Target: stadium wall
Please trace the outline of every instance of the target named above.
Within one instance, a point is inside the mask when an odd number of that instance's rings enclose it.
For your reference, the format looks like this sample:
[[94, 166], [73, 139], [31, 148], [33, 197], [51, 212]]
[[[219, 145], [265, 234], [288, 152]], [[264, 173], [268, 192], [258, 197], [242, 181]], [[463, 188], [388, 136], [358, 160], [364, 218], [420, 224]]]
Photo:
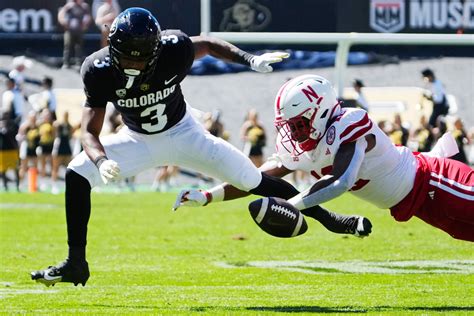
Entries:
[[[210, 5], [210, 31], [215, 32], [353, 32], [378, 33], [474, 33], [474, 1], [463, 0], [316, 0], [207, 0]], [[57, 13], [60, 6], [64, 5], [66, 0], [24, 0], [15, 2], [4, 0], [0, 0], [0, 54], [13, 55], [23, 54], [57, 56], [62, 53], [62, 30], [57, 21]], [[132, 6], [142, 6], [153, 12], [157, 17], [163, 28], [179, 28], [190, 35], [198, 35], [201, 30], [201, 19], [200, 14], [201, 0], [117, 0], [122, 9]], [[97, 49], [99, 41], [99, 30], [93, 23], [87, 32], [85, 46], [86, 53]], [[435, 52], [439, 55], [459, 54], [464, 55], [472, 55], [472, 51], [465, 51], [461, 48]], [[87, 0], [94, 14], [102, 0]], [[430, 49], [421, 53], [429, 53]], [[422, 52], [412, 50], [418, 54]]]

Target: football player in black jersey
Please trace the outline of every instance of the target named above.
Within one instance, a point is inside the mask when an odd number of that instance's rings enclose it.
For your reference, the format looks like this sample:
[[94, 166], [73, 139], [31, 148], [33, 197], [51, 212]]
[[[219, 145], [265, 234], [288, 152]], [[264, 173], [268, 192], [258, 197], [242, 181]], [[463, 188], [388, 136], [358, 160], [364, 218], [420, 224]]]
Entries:
[[[86, 99], [82, 116], [82, 143], [84, 151], [73, 159], [66, 172], [66, 214], [69, 254], [64, 262], [46, 269], [32, 272], [32, 279], [50, 286], [58, 282], [67, 282], [85, 285], [89, 277], [89, 272], [85, 249], [88, 222], [91, 210], [91, 188], [102, 183], [107, 183], [135, 175], [149, 168], [166, 165], [183, 166], [225, 181], [242, 190], [261, 195], [275, 196], [274, 191], [285, 191], [289, 184], [279, 179], [262, 174], [243, 153], [225, 141], [211, 135], [189, 114], [188, 107], [181, 91], [180, 82], [186, 77], [194, 60], [208, 54], [220, 59], [249, 66], [257, 72], [272, 72], [271, 64], [281, 61], [289, 55], [283, 52], [273, 52], [257, 56], [246, 52], [225, 41], [204, 36], [189, 37], [179, 30], [161, 30], [156, 18], [147, 10], [140, 8], [129, 8], [121, 13], [113, 22], [109, 36], [109, 45], [87, 57], [82, 66], [81, 71]], [[122, 116], [125, 126], [116, 134], [99, 139], [107, 102], [112, 102]]]

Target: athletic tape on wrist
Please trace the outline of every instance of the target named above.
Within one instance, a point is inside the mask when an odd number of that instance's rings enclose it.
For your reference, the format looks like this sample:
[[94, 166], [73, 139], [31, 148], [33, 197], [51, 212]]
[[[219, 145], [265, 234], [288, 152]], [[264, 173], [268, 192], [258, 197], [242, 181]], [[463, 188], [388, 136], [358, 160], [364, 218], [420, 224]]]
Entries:
[[219, 202], [224, 200], [224, 196], [225, 192], [224, 191], [224, 187], [221, 185], [219, 185], [212, 188], [207, 191], [212, 197], [212, 201], [215, 202]]
[[98, 157], [92, 162], [97, 166], [95, 167], [100, 168], [100, 166], [104, 161], [108, 160], [107, 156], [103, 155]]
[[212, 198], [213, 198], [211, 193], [207, 191], [205, 191], [203, 192], [205, 196], [207, 201], [202, 205], [205, 206], [209, 204], [212, 200]]

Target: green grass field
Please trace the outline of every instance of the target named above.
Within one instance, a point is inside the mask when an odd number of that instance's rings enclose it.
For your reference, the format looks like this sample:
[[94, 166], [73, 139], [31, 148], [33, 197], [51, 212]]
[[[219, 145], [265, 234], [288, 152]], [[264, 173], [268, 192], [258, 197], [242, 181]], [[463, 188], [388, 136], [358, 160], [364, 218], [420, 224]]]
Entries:
[[416, 219], [406, 223], [396, 223], [386, 210], [379, 210], [348, 195], [326, 205], [345, 214], [358, 213], [369, 217], [374, 225], [372, 236], [363, 239], [329, 233], [318, 223], [308, 218], [309, 230], [302, 236], [291, 239], [280, 239], [267, 235], [255, 225], [247, 210], [248, 199], [209, 205], [204, 208], [183, 208], [174, 213], [170, 210], [175, 194], [144, 193], [94, 194], [92, 216], [89, 224], [88, 255], [91, 277], [85, 287], [61, 283], [49, 288], [31, 281], [28, 272], [62, 261], [67, 253], [63, 195], [2, 193], [0, 199], [0, 310], [2, 314], [136, 314], [263, 315], [280, 313], [321, 314], [461, 315], [474, 314], [474, 244], [456, 240]]

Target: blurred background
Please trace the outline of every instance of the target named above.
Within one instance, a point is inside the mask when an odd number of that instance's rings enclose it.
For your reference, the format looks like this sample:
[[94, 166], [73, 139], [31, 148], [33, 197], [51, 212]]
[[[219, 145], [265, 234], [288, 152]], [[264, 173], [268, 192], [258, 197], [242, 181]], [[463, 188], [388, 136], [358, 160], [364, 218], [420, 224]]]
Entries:
[[[267, 50], [286, 50], [292, 54], [289, 60], [275, 66], [275, 73], [257, 74], [242, 66], [223, 63], [208, 57], [195, 61], [190, 74], [182, 84], [185, 97], [191, 106], [197, 109], [195, 115], [209, 131], [227, 140], [246, 153], [258, 166], [274, 151], [273, 99], [280, 86], [290, 78], [306, 73], [317, 73], [334, 82], [345, 106], [364, 108], [395, 143], [408, 146], [415, 151], [428, 151], [444, 131], [451, 131], [458, 143], [460, 154], [454, 158], [474, 164], [474, 118], [474, 2], [467, 0], [357, 0], [161, 0], [157, 1], [97, 0], [90, 1], [38, 0], [0, 1], [0, 35], [1, 151], [2, 191], [40, 191], [60, 193], [64, 186], [62, 181], [66, 163], [81, 150], [79, 140], [81, 107], [84, 99], [79, 69], [84, 57], [106, 45], [108, 26], [120, 11], [133, 6], [145, 7], [155, 15], [163, 29], [180, 29], [192, 37], [202, 32], [221, 37], [252, 53], [261, 53]], [[190, 185], [211, 186], [215, 180], [193, 172], [168, 166], [145, 173], [111, 188], [101, 188], [97, 190], [148, 190], [167, 191]], [[111, 106], [103, 133], [114, 133], [121, 125], [120, 119]], [[435, 102], [443, 102], [447, 110], [433, 121], [429, 121]], [[358, 32], [370, 39], [350, 43], [344, 56], [344, 40]], [[292, 34], [313, 34], [316, 40], [296, 41]], [[275, 39], [255, 40], [251, 33], [275, 34]], [[302, 187], [312, 180], [302, 175], [291, 180]], [[238, 33], [249, 37], [229, 37], [228, 32]], [[436, 94], [441, 94], [444, 101], [437, 101]], [[417, 36], [414, 43], [410, 35]]]

